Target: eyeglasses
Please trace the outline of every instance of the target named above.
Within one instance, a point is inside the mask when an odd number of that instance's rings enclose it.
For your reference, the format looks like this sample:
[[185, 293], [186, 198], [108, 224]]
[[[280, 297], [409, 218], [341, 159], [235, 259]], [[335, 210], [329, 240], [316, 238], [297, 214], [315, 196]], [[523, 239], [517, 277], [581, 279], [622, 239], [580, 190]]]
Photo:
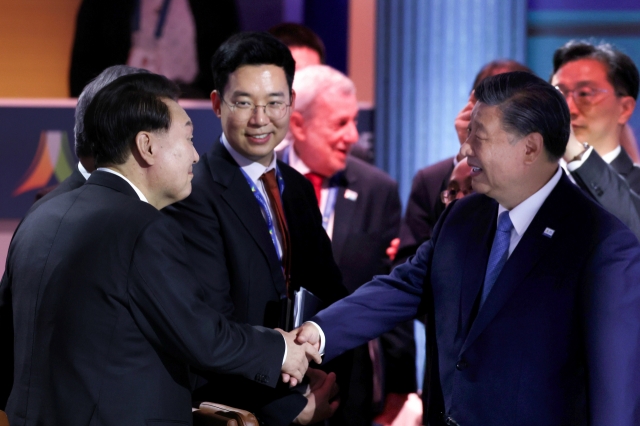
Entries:
[[574, 101], [577, 106], [590, 106], [595, 102], [598, 95], [602, 93], [611, 93], [611, 91], [607, 89], [602, 89], [586, 86], [570, 90], [557, 86], [555, 86], [563, 95], [567, 99], [571, 95]]
[[236, 118], [243, 120], [247, 120], [251, 118], [255, 112], [257, 108], [262, 108], [265, 115], [273, 120], [277, 120], [281, 119], [285, 116], [287, 109], [292, 105], [279, 101], [273, 101], [269, 102], [265, 105], [256, 105], [248, 101], [238, 101], [231, 104], [223, 99], [222, 100], [229, 108]]
[[473, 189], [469, 188], [470, 189], [463, 189], [465, 190], [457, 189], [447, 189], [441, 192], [440, 196], [441, 200], [444, 204], [447, 204], [456, 199], [458, 194], [460, 193], [464, 196], [466, 196], [474, 192]]

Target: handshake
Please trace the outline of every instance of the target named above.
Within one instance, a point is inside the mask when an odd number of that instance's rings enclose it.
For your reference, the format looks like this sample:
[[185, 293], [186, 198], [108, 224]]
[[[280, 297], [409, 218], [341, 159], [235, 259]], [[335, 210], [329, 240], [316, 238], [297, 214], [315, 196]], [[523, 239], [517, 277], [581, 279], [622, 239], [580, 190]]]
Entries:
[[286, 357], [281, 369], [283, 382], [295, 386], [300, 383], [306, 374], [309, 381], [307, 389], [303, 394], [307, 400], [307, 404], [300, 414], [294, 419], [293, 424], [309, 424], [318, 422], [332, 416], [339, 406], [338, 389], [334, 372], [327, 374], [320, 370], [309, 368], [309, 362], [312, 360], [319, 364], [323, 361], [318, 351], [320, 347], [320, 336], [317, 327], [309, 323], [305, 323], [299, 328], [289, 332], [277, 329], [285, 339], [287, 347]]
[[288, 383], [292, 386], [296, 386], [303, 378], [309, 366], [309, 361], [315, 361], [318, 365], [323, 361], [319, 352], [320, 346], [320, 339], [317, 327], [309, 323], [305, 323], [300, 327], [289, 332], [277, 329], [284, 337], [286, 344], [286, 357], [281, 369], [283, 382]]

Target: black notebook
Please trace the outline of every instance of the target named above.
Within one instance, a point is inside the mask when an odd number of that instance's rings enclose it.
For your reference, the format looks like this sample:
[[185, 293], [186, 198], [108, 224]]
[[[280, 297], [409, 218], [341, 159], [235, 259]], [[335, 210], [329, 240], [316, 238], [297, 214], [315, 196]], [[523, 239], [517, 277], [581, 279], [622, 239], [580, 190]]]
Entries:
[[300, 326], [312, 317], [325, 307], [321, 299], [320, 299], [312, 293], [303, 287], [301, 287], [299, 291], [294, 291], [294, 329]]

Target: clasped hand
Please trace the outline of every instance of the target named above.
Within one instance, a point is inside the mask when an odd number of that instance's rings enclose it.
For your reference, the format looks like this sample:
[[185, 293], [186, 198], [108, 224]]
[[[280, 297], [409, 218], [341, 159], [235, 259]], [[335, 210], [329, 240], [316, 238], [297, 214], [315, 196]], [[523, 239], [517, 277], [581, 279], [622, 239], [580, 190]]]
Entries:
[[281, 370], [283, 382], [288, 383], [292, 386], [296, 386], [303, 378], [309, 366], [309, 361], [314, 361], [321, 365], [322, 359], [318, 351], [319, 345], [314, 345], [301, 341], [295, 341], [298, 335], [298, 331], [304, 327], [304, 326], [290, 332], [286, 332], [280, 329], [275, 329], [282, 334], [285, 340], [287, 349], [287, 354]]

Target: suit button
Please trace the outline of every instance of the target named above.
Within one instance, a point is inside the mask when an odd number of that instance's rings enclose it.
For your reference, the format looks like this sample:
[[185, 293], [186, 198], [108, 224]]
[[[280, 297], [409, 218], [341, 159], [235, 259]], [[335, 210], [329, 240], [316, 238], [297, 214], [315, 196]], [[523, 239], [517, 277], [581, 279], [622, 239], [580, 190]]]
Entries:
[[464, 360], [460, 360], [456, 365], [456, 369], [460, 371], [461, 371], [467, 368], [468, 367], [468, 363]]

